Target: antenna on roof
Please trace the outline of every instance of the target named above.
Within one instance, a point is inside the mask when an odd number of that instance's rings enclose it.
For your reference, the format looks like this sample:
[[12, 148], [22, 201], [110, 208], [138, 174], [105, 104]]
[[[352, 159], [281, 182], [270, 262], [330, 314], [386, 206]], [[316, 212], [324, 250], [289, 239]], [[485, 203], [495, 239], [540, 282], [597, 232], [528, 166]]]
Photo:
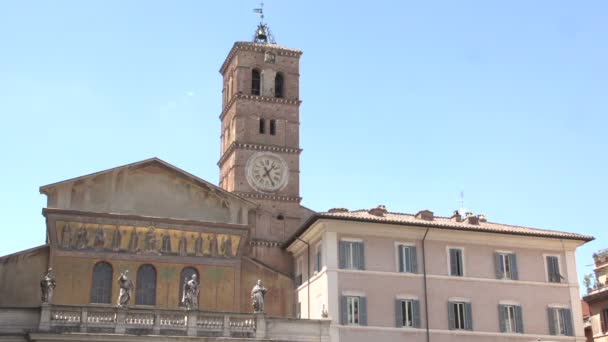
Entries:
[[464, 191], [461, 191], [460, 194], [460, 198], [458, 202], [460, 203], [460, 207], [459, 211], [461, 215], [466, 215], [465, 201], [464, 198]]

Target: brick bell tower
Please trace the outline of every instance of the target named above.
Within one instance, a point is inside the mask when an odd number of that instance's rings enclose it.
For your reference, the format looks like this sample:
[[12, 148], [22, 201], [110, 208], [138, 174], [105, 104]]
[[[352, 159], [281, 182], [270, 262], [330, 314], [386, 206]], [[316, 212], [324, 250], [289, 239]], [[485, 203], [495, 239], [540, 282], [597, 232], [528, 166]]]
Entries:
[[219, 187], [259, 204], [253, 223], [252, 240], [253, 254], [262, 260], [278, 256], [280, 243], [290, 237], [305, 219], [311, 214], [310, 210], [300, 206], [299, 179], [300, 168], [299, 157], [301, 150], [299, 144], [299, 61], [302, 51], [279, 46], [275, 43], [266, 24], [260, 21], [253, 42], [235, 42], [220, 70], [223, 77], [223, 100], [221, 116], [221, 156], [218, 163], [220, 171]]

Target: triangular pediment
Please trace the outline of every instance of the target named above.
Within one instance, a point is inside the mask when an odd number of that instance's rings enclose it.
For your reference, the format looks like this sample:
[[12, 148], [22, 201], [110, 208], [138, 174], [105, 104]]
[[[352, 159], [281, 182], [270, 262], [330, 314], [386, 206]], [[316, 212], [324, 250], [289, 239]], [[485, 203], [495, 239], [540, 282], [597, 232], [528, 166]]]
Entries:
[[47, 207], [95, 212], [126, 214], [238, 224], [246, 224], [248, 210], [255, 208], [254, 204], [157, 158], [153, 158], [40, 187], [40, 192], [48, 196]]

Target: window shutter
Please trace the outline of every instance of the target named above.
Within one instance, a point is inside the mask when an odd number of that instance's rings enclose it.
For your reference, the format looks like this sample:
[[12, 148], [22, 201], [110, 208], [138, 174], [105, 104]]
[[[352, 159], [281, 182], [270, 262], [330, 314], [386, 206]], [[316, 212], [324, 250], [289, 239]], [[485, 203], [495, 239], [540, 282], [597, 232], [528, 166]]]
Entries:
[[340, 299], [340, 324], [345, 325], [347, 324], [347, 309], [348, 311], [347, 304], [347, 297], [345, 296], [341, 296]]
[[559, 271], [559, 269], [557, 257], [551, 256], [547, 256], [547, 263], [549, 282], [560, 282]]
[[347, 245], [345, 241], [340, 241], [339, 244], [339, 268], [341, 269], [345, 269], [346, 267], [346, 253]]
[[411, 246], [410, 248], [411, 266], [411, 272], [413, 273], [417, 273], [417, 250], [415, 246]]
[[403, 245], [399, 245], [398, 248], [398, 258], [399, 272], [404, 272], [405, 270], [403, 256], [405, 247]]
[[367, 326], [367, 304], [366, 297], [359, 297], [359, 325], [363, 326]]
[[504, 305], [500, 305], [499, 303], [498, 308], [499, 318], [499, 322], [500, 332], [504, 333], [507, 331], [506, 322], [506, 306]]
[[364, 248], [364, 243], [361, 242], [356, 244], [357, 247], [356, 248], [358, 251], [357, 256], [358, 254], [357, 263], [357, 268], [360, 270], [364, 270], [365, 268]]
[[513, 280], [517, 280], [519, 279], [518, 274], [517, 261], [516, 254], [509, 254], [508, 256], [510, 265], [511, 267], [511, 279]]
[[416, 328], [420, 328], [421, 326], [420, 304], [419, 300], [412, 300], [413, 316], [413, 327]]
[[564, 311], [565, 325], [565, 334], [568, 336], [574, 336], [573, 330], [572, 319], [571, 310], [569, 309], [561, 309]]
[[449, 330], [454, 330], [455, 328], [455, 318], [454, 311], [455, 311], [454, 307], [454, 303], [450, 302], [448, 302], [448, 316]]
[[516, 332], [519, 333], [524, 333], [524, 329], [523, 320], [522, 310], [521, 306], [515, 306], [515, 312], [516, 328]]
[[495, 253], [495, 266], [496, 278], [498, 279], [502, 279], [504, 276], [504, 265], [503, 260], [500, 253]]
[[555, 309], [549, 307], [547, 310], [548, 314], [549, 324], [549, 331], [550, 335], [556, 335], [556, 330], [554, 318], [555, 314]]
[[458, 265], [457, 254], [458, 250], [454, 249], [451, 249], [449, 250], [450, 254], [450, 275], [458, 275]]
[[395, 313], [396, 323], [396, 327], [403, 327], [403, 317], [402, 304], [402, 300], [397, 299], [395, 302]]
[[465, 330], [473, 330], [473, 329], [472, 308], [471, 303], [464, 303], [465, 311]]

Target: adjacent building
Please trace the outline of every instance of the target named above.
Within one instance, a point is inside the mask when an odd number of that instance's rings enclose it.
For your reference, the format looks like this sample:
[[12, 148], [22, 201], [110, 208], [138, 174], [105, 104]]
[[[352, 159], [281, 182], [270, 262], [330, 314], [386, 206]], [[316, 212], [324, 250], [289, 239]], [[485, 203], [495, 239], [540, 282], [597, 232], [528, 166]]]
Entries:
[[587, 323], [590, 327], [592, 338], [590, 341], [599, 342], [608, 342], [608, 248], [597, 252], [593, 255], [595, 268], [594, 273], [595, 283], [588, 286], [587, 290], [587, 294], [583, 297], [583, 301], [588, 305], [589, 311]]

